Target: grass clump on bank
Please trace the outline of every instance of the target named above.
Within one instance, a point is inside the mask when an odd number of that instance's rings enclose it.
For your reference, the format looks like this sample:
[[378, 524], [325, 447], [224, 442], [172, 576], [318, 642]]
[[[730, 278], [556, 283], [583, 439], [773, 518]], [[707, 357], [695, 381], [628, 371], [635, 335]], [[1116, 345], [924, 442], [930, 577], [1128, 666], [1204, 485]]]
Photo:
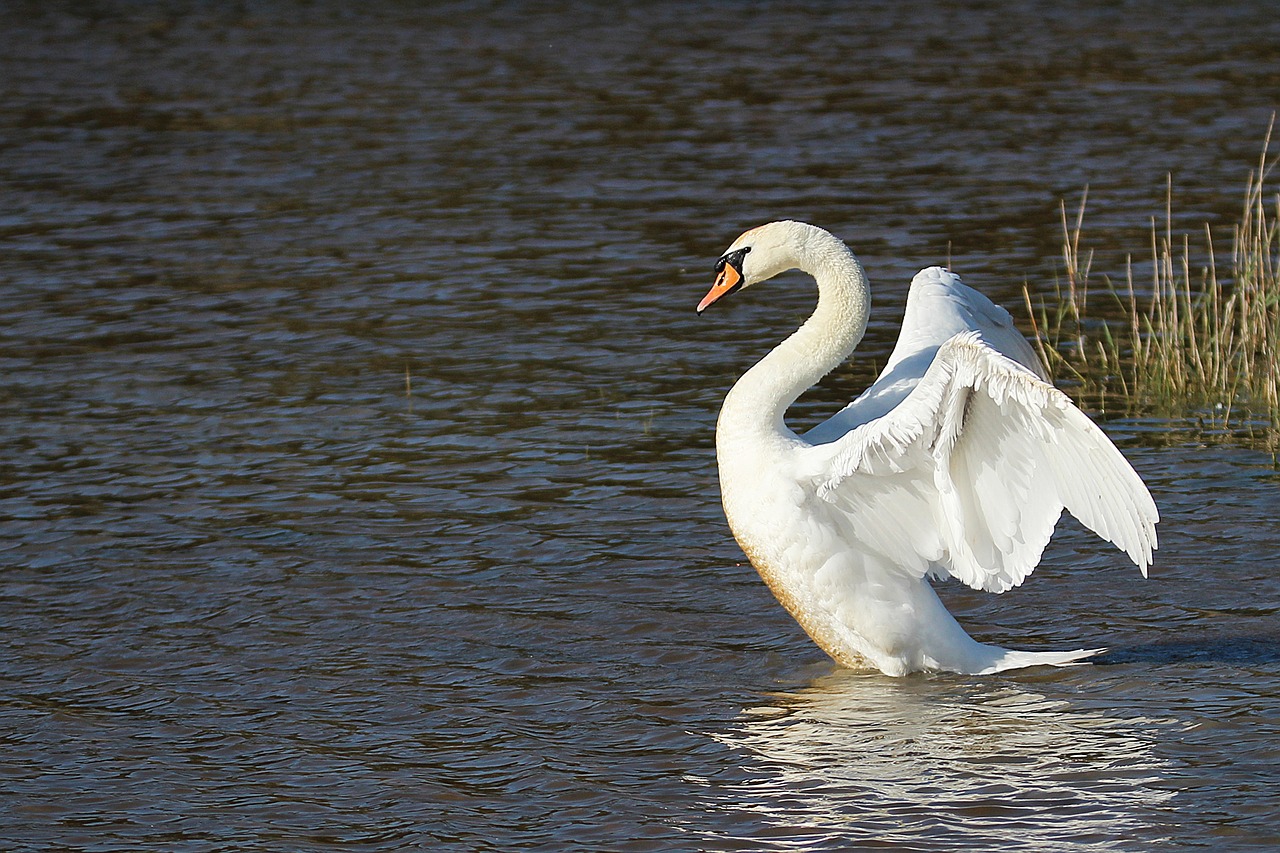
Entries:
[[1265, 182], [1276, 162], [1268, 162], [1270, 127], [1257, 168], [1249, 173], [1240, 220], [1235, 224], [1229, 266], [1215, 254], [1214, 236], [1206, 223], [1202, 236], [1203, 261], [1193, 264], [1191, 236], [1172, 233], [1172, 181], [1167, 190], [1164, 229], [1152, 222], [1149, 260], [1137, 267], [1128, 255], [1124, 282], [1120, 286], [1104, 275], [1102, 288], [1089, 289], [1093, 250], [1083, 251], [1080, 242], [1087, 190], [1072, 224], [1062, 206], [1063, 247], [1066, 287], [1056, 280], [1052, 301], [1023, 290], [1040, 354], [1054, 377], [1072, 386], [1083, 404], [1105, 411], [1121, 409], [1125, 414], [1200, 419], [1221, 430], [1241, 426], [1262, 430], [1272, 446], [1280, 434], [1280, 216], [1280, 192], [1270, 196]]

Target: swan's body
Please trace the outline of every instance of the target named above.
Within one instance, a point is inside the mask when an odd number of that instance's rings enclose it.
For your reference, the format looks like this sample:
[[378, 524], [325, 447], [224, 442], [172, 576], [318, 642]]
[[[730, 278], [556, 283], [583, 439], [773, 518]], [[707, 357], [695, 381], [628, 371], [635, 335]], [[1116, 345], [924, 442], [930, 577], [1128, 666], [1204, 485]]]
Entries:
[[1001, 592], [1019, 584], [1034, 570], [1064, 508], [1095, 532], [1122, 548], [1145, 574], [1155, 548], [1158, 514], [1146, 486], [1106, 436], [1047, 380], [1037, 358], [1006, 312], [938, 266], [924, 270], [912, 281], [900, 338], [880, 378], [854, 402], [801, 437], [784, 425], [784, 412], [802, 392], [843, 361], [863, 338], [871, 297], [861, 265], [843, 243], [823, 229], [797, 222], [777, 222], [743, 233], [717, 265], [719, 276], [698, 311], [730, 292], [797, 268], [816, 278], [820, 299], [811, 318], [744, 375], [726, 396], [717, 425], [717, 452], [724, 509], [735, 538], [775, 595], [818, 645], [839, 663], [899, 675], [925, 669], [977, 674], [1035, 665], [1074, 663], [1102, 651], [1020, 652], [979, 643], [968, 636], [939, 600], [927, 578], [954, 577], [977, 589]]

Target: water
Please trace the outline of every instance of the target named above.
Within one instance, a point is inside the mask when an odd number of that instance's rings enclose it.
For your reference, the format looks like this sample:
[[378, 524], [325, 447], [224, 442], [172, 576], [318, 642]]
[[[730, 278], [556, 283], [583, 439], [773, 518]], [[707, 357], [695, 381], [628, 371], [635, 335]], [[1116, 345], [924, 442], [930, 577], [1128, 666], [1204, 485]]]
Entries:
[[999, 598], [946, 588], [954, 612], [978, 638], [1030, 648], [1111, 646], [1100, 666], [989, 677], [920, 676], [899, 680], [835, 669], [772, 600], [730, 539], [718, 507], [711, 434], [719, 401], [735, 377], [805, 315], [813, 293], [795, 279], [741, 295], [703, 319], [693, 316], [718, 254], [743, 228], [786, 215], [824, 224], [852, 242], [878, 287], [866, 356], [800, 401], [800, 425], [849, 398], [888, 352], [909, 275], [947, 258], [969, 281], [1016, 310], [1022, 282], [1052, 287], [1059, 201], [1089, 186], [1099, 268], [1115, 273], [1125, 251], [1140, 251], [1172, 170], [1179, 228], [1230, 222], [1280, 88], [1280, 21], [1267, 4], [949, 7], [888, 3], [833, 9], [704, 2], [616, 6], [341, 4], [8, 4], [0, 12], [0, 376], [5, 456], [0, 468], [1, 838], [10, 850], [655, 850], [1106, 850], [1267, 848], [1278, 842], [1278, 476], [1267, 453], [1168, 424], [1115, 420], [1106, 426], [1150, 484], [1165, 519], [1151, 581], [1069, 522], [1026, 587]]

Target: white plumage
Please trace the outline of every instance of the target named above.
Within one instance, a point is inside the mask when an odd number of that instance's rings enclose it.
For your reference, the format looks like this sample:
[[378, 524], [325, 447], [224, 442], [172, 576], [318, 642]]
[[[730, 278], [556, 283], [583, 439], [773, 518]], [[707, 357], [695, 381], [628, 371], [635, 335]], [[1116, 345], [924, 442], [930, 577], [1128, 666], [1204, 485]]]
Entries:
[[743, 376], [726, 397], [717, 426], [717, 452], [724, 509], [736, 539], [780, 601], [826, 653], [847, 666], [874, 666], [893, 676], [924, 669], [983, 674], [1030, 665], [1075, 663], [1100, 651], [1023, 652], [977, 643], [948, 614], [926, 579], [953, 577], [977, 589], [1000, 593], [1020, 584], [1035, 568], [1064, 508], [1088, 527], [1126, 552], [1145, 575], [1156, 545], [1157, 510], [1143, 482], [1109, 439], [1051, 383], [1031, 348], [1004, 311], [948, 271], [934, 266], [917, 274], [911, 285], [899, 340], [881, 376], [858, 399], [801, 437], [784, 425], [783, 414], [799, 394], [843, 361], [865, 333], [871, 296], [861, 266], [843, 243], [821, 228], [785, 220], [744, 232], [717, 264], [718, 278], [698, 311], [730, 292], [796, 268], [815, 276], [819, 303], [810, 319]]

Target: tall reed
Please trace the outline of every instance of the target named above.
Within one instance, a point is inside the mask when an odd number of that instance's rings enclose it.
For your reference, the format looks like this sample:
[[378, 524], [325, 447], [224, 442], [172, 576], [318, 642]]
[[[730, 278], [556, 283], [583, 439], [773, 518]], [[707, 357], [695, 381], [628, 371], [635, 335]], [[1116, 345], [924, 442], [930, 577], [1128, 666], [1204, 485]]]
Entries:
[[1152, 220], [1149, 262], [1136, 269], [1131, 255], [1126, 258], [1124, 283], [1118, 286], [1104, 274], [1102, 288], [1090, 291], [1094, 252], [1081, 246], [1087, 187], [1072, 222], [1062, 203], [1063, 261], [1067, 286], [1055, 279], [1052, 297], [1024, 295], [1041, 356], [1056, 378], [1075, 389], [1083, 404], [1100, 410], [1119, 409], [1129, 414], [1199, 418], [1223, 429], [1244, 424], [1262, 429], [1273, 446], [1280, 433], [1280, 236], [1280, 192], [1270, 196], [1266, 182], [1277, 161], [1267, 161], [1274, 116], [1257, 167], [1249, 173], [1240, 220], [1234, 224], [1230, 268], [1220, 272], [1212, 231], [1207, 223], [1195, 244], [1204, 251], [1202, 263], [1192, 263], [1192, 236], [1172, 232], [1172, 180], [1167, 185], [1163, 230]]

